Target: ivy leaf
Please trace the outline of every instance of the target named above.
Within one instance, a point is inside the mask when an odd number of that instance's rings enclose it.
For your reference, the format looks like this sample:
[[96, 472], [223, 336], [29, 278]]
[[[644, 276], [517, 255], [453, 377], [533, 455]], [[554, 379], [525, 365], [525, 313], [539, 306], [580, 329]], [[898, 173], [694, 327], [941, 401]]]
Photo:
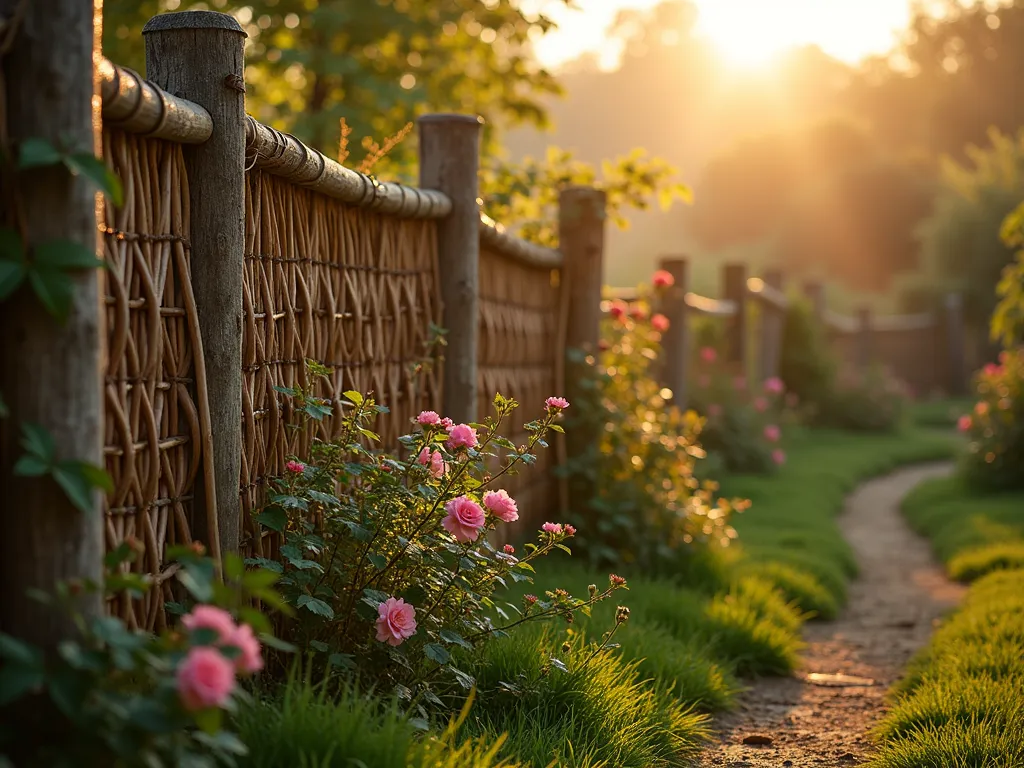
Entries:
[[472, 651], [474, 647], [459, 634], [450, 630], [441, 630], [439, 633], [440, 638], [446, 642], [459, 645]]
[[450, 653], [442, 645], [435, 643], [429, 643], [424, 646], [424, 652], [427, 657], [441, 665], [447, 664], [450, 660]]
[[262, 512], [254, 515], [254, 520], [264, 527], [279, 533], [283, 532], [288, 522], [287, 514], [281, 506], [275, 505], [266, 507]]
[[297, 608], [303, 608], [317, 615], [322, 616], [330, 620], [334, 618], [334, 610], [324, 601], [309, 595], [301, 595], [296, 602]]
[[73, 281], [67, 273], [59, 269], [43, 268], [36, 266], [28, 272], [29, 281], [36, 295], [50, 314], [61, 323], [65, 323], [71, 307], [73, 292]]
[[65, 164], [74, 175], [81, 175], [91, 180], [104, 194], [108, 196], [116, 207], [123, 205], [123, 188], [121, 182], [116, 173], [99, 158], [90, 153], [76, 153], [64, 158]]
[[60, 164], [64, 159], [62, 153], [48, 140], [38, 137], [32, 137], [24, 140], [20, 145], [18, 163], [18, 169], [50, 166]]
[[69, 240], [53, 240], [36, 246], [33, 252], [34, 262], [38, 267], [50, 268], [63, 270], [82, 269], [89, 269], [105, 266], [105, 262], [97, 257], [94, 251], [81, 243]]

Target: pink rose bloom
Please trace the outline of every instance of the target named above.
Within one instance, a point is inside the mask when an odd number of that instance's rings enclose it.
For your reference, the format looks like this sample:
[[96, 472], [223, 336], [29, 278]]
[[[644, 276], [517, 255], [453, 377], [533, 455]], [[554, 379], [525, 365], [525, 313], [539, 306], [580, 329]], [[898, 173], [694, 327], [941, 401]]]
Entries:
[[737, 391], [742, 391], [746, 389], [747, 385], [747, 381], [745, 377], [741, 376], [735, 376], [733, 383], [734, 389]]
[[966, 432], [970, 430], [973, 423], [972, 419], [970, 415], [961, 415], [958, 421], [958, 430], [961, 432]]
[[187, 711], [194, 711], [223, 706], [227, 701], [235, 687], [235, 671], [233, 663], [218, 651], [209, 647], [195, 647], [189, 651], [186, 657], [177, 670], [176, 681], [180, 700]]
[[251, 626], [246, 623], [238, 626], [232, 636], [228, 640], [226, 644], [238, 648], [241, 652], [239, 656], [234, 659], [236, 670], [240, 673], [252, 674], [262, 669], [264, 665], [259, 641], [255, 636]]
[[181, 622], [185, 628], [192, 632], [205, 629], [215, 631], [219, 643], [226, 643], [234, 635], [236, 628], [233, 618], [227, 611], [212, 605], [198, 605], [188, 614], [182, 617]]
[[417, 421], [420, 425], [429, 426], [435, 426], [441, 424], [441, 419], [437, 413], [433, 411], [422, 411], [417, 417]]
[[570, 524], [566, 524], [564, 527], [564, 531], [567, 536], [574, 536], [576, 532], [575, 527]]
[[484, 494], [483, 500], [484, 504], [490, 512], [503, 521], [507, 523], [513, 522], [519, 519], [518, 511], [516, 503], [508, 494], [505, 490], [500, 490], [496, 491], [489, 491]]
[[764, 383], [764, 389], [768, 394], [781, 395], [784, 389], [784, 385], [781, 379], [777, 377], [768, 378]]
[[435, 450], [431, 453], [429, 447], [425, 446], [421, 451], [417, 459], [418, 463], [424, 466], [429, 466], [430, 474], [436, 479], [442, 478], [447, 472], [447, 465], [444, 461], [440, 452]]
[[778, 466], [780, 466], [786, 462], [786, 454], [783, 450], [779, 449], [775, 449], [772, 453], [772, 459], [774, 463]]
[[454, 426], [454, 422], [448, 417], [445, 417], [440, 420], [440, 426], [444, 428], [446, 431], [450, 431]]
[[647, 310], [640, 305], [634, 305], [630, 311], [630, 315], [634, 320], [641, 321], [647, 319]]
[[989, 363], [984, 366], [983, 371], [984, 375], [992, 376], [1000, 372], [1000, 367], [992, 363]]
[[463, 448], [471, 449], [476, 447], [479, 443], [476, 429], [464, 424], [460, 424], [452, 427], [449, 431], [449, 437], [446, 444], [450, 450], [457, 450]]
[[714, 363], [717, 358], [717, 353], [715, 349], [711, 347], [703, 347], [700, 352], [701, 360], [707, 363]]
[[674, 278], [672, 274], [665, 270], [657, 270], [654, 274], [652, 279], [653, 287], [658, 288], [671, 287], [674, 283]]
[[513, 545], [509, 544], [504, 544], [503, 550], [505, 554], [513, 555], [515, 553], [515, 549]]
[[778, 442], [781, 436], [781, 431], [777, 425], [771, 424], [764, 427], [764, 436], [768, 441], [773, 443]]
[[629, 306], [621, 300], [616, 299], [611, 302], [608, 311], [613, 318], [620, 321], [625, 315]]
[[542, 525], [542, 530], [549, 533], [556, 534], [561, 534], [563, 530], [561, 524], [547, 522]]
[[552, 396], [546, 399], [545, 403], [548, 409], [553, 409], [562, 410], [569, 407], [569, 402], [563, 397]]
[[379, 605], [378, 609], [379, 617], [376, 622], [376, 639], [392, 646], [397, 646], [416, 633], [415, 607], [401, 599], [391, 597]]
[[757, 412], [761, 413], [765, 412], [768, 408], [768, 401], [763, 397], [757, 397], [754, 401], [754, 407]]
[[711, 380], [710, 376], [707, 374], [701, 374], [698, 378], [698, 383], [701, 388], [707, 388], [710, 386]]
[[485, 514], [479, 505], [467, 496], [461, 496], [446, 502], [445, 507], [447, 514], [441, 524], [457, 541], [464, 542], [475, 541], [479, 536], [480, 530], [485, 524]]
[[290, 472], [297, 474], [303, 473], [305, 469], [305, 465], [301, 462], [292, 460], [287, 462], [286, 469]]
[[714, 417], [718, 417], [722, 415], [723, 412], [722, 405], [715, 403], [709, 405], [708, 410], [709, 416]]
[[670, 322], [667, 317], [660, 313], [654, 315], [651, 319], [652, 328], [660, 333], [666, 332], [670, 326]]

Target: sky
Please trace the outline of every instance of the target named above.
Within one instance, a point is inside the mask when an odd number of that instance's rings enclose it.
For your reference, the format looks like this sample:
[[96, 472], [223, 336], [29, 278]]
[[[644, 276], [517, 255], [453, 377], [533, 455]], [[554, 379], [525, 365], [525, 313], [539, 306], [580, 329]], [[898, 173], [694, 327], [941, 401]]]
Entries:
[[[753, 67], [769, 63], [773, 56], [793, 46], [816, 44], [834, 57], [853, 63], [867, 55], [884, 52], [892, 47], [896, 31], [906, 26], [910, 15], [910, 0], [693, 0], [699, 11], [698, 31], [713, 41], [725, 60], [738, 68]], [[651, 8], [660, 0], [577, 0], [580, 11], [567, 11], [560, 3], [552, 2], [545, 9], [559, 24], [559, 30], [541, 39], [537, 47], [537, 54], [546, 65], [554, 67], [587, 51], [600, 51], [603, 67], [614, 67], [618, 52], [604, 44], [604, 32], [619, 10], [627, 8]], [[533, 0], [543, 5], [544, 0]]]

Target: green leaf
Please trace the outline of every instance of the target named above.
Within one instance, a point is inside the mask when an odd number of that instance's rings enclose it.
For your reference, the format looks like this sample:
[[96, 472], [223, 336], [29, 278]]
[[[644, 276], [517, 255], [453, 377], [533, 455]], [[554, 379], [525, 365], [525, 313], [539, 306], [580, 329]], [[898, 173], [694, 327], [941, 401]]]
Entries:
[[212, 707], [192, 713], [196, 723], [203, 732], [212, 736], [218, 733], [221, 729], [223, 714], [222, 710]]
[[[283, 564], [277, 561], [264, 558], [249, 558], [244, 561], [247, 566], [254, 566], [258, 568], [278, 574], [283, 573]], [[244, 577], [243, 584], [249, 585]], [[261, 571], [255, 571], [251, 573], [258, 573]]]
[[52, 435], [43, 427], [34, 423], [23, 423], [22, 428], [22, 447], [32, 455], [46, 461], [49, 465], [53, 465], [55, 447]]
[[429, 643], [424, 646], [424, 652], [427, 657], [441, 665], [447, 664], [450, 660], [450, 654], [444, 646], [436, 643]]
[[73, 174], [84, 176], [89, 179], [102, 191], [108, 196], [116, 207], [123, 205], [123, 190], [121, 182], [116, 173], [101, 160], [90, 153], [76, 153], [64, 158], [65, 164]]
[[10, 664], [5, 664], [0, 670], [0, 707], [14, 701], [43, 684], [46, 679], [43, 670], [39, 667]]
[[86, 473], [81, 470], [85, 463], [79, 462], [62, 462], [61, 464], [53, 468], [53, 477], [69, 499], [79, 511], [86, 515], [95, 511], [95, 500], [93, 491], [97, 487]]
[[388, 560], [383, 556], [376, 553], [368, 553], [367, 558], [377, 569], [382, 570], [386, 567]]
[[182, 569], [178, 572], [177, 577], [180, 583], [187, 589], [194, 599], [200, 602], [208, 602], [213, 596], [212, 574], [207, 573], [201, 568], [190, 567]]
[[20, 235], [16, 230], [9, 227], [0, 227], [0, 260], [4, 261], [25, 262], [25, 253], [23, 243]]
[[107, 553], [104, 558], [104, 565], [106, 569], [111, 570], [126, 562], [132, 562], [136, 559], [137, 554], [133, 548], [126, 542], [121, 542], [117, 547]]
[[293, 653], [297, 650], [296, 646], [278, 638], [268, 633], [261, 633], [259, 637], [260, 642], [264, 645], [286, 653]]
[[5, 300], [13, 294], [24, 281], [28, 271], [24, 262], [3, 259], [5, 260], [0, 260], [0, 301]]
[[43, 243], [35, 247], [33, 253], [34, 264], [41, 267], [63, 270], [86, 269], [91, 269], [105, 266], [105, 262], [97, 257], [94, 250], [80, 243], [69, 240], [56, 240]]
[[19, 665], [42, 665], [42, 656], [40, 650], [31, 645], [4, 633], [0, 633], [0, 658], [4, 659]]
[[62, 323], [66, 320], [71, 308], [74, 284], [70, 276], [65, 272], [58, 269], [46, 268], [35, 266], [28, 273], [29, 282], [35, 293], [50, 315]]
[[25, 477], [39, 477], [47, 474], [50, 470], [50, 465], [45, 461], [33, 455], [26, 454], [20, 457], [16, 463], [13, 469], [15, 475]]
[[329, 646], [325, 643], [315, 640], [311, 640], [308, 645], [313, 649], [319, 652], [325, 653], [329, 650]]
[[267, 506], [263, 511], [253, 516], [255, 520], [264, 527], [279, 533], [284, 531], [287, 525], [288, 519], [287, 514], [281, 506], [277, 505]]
[[359, 406], [363, 404], [364, 400], [364, 396], [360, 393], [353, 390], [343, 392], [343, 397], [349, 401], [354, 405]]
[[550, 424], [549, 427], [552, 431], [559, 433], [564, 434], [565, 432], [564, 428], [557, 424]]
[[439, 633], [440, 638], [446, 642], [459, 645], [469, 650], [473, 650], [473, 645], [468, 642], [459, 634], [450, 630], [441, 630]]
[[330, 620], [334, 618], [334, 610], [324, 601], [309, 595], [301, 595], [296, 602], [296, 607], [305, 609], [317, 615], [322, 616]]
[[45, 139], [37, 137], [32, 137], [24, 140], [21, 144], [19, 149], [18, 168], [23, 169], [56, 165], [61, 163], [64, 159], [62, 153], [51, 143]]

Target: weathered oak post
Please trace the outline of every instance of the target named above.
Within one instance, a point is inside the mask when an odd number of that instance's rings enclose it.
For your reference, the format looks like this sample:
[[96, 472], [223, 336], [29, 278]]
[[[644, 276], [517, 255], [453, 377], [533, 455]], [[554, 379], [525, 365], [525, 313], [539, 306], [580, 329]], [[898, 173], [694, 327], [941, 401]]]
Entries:
[[[570, 357], [575, 351], [595, 356], [599, 350], [605, 238], [606, 196], [603, 191], [589, 187], [568, 187], [559, 193], [559, 249], [565, 258], [561, 275], [567, 303], [565, 349], [567, 356], [565, 367], [565, 394], [571, 403], [585, 399], [587, 393], [580, 384], [586, 369]], [[600, 434], [577, 427], [568, 430], [565, 439], [567, 459], [571, 460], [583, 455], [600, 440]], [[568, 490], [572, 491], [573, 498], [581, 500], [590, 498], [592, 491], [583, 480], [575, 479], [572, 490], [563, 484], [562, 508], [568, 505]]]
[[440, 282], [443, 306], [443, 324], [447, 331], [443, 377], [443, 414], [457, 422], [474, 422], [478, 420], [477, 371], [479, 329], [479, 263], [480, 207], [478, 199], [478, 182], [482, 118], [458, 114], [433, 114], [419, 117], [420, 187], [442, 191], [452, 200], [453, 208], [449, 216], [438, 221], [438, 249], [440, 265]]
[[939, 324], [944, 332], [944, 337], [948, 367], [948, 376], [947, 385], [949, 394], [955, 396], [966, 394], [967, 386], [967, 376], [965, 360], [965, 338], [962, 305], [962, 296], [958, 293], [950, 293], [945, 297], [943, 322]]
[[664, 376], [665, 386], [672, 391], [672, 402], [681, 408], [685, 406], [686, 398], [686, 389], [687, 363], [689, 356], [689, 345], [686, 297], [689, 267], [687, 259], [679, 257], [670, 257], [659, 260], [659, 268], [673, 276], [673, 286], [664, 289], [660, 310], [670, 322], [669, 328], [663, 335], [662, 344], [664, 355]]
[[[67, 321], [61, 324], [50, 315], [27, 282], [0, 304], [0, 391], [11, 415], [0, 422], [0, 561], [0, 630], [50, 650], [76, 632], [68, 613], [30, 598], [25, 591], [34, 589], [51, 594], [59, 581], [101, 578], [104, 547], [100, 491], [90, 493], [90, 512], [84, 513], [74, 506], [51, 476], [28, 477], [14, 473], [14, 465], [25, 452], [21, 445], [23, 425], [36, 424], [50, 434], [56, 459], [82, 461], [102, 468], [103, 415], [102, 396], [105, 330], [99, 269], [71, 270], [71, 307]], [[78, 0], [35, 0], [24, 5], [24, 14], [2, 63], [7, 100], [0, 109], [14, 149], [30, 138], [75, 151], [100, 154], [99, 90], [92, 62], [99, 49], [100, 11]], [[61, 163], [18, 172], [6, 157], [1, 178], [3, 224], [15, 230], [27, 249], [60, 240], [75, 242], [91, 253], [99, 253], [97, 189], [82, 175], [73, 176]], [[81, 596], [76, 606], [88, 617], [102, 612], [100, 594]]]
[[[762, 300], [760, 304], [761, 312], [760, 369], [759, 374], [763, 382], [778, 375], [782, 344], [782, 338], [785, 320], [785, 310], [768, 301]], [[780, 269], [767, 269], [764, 274], [763, 280], [766, 286], [779, 291], [783, 288], [783, 275]]]
[[726, 337], [725, 362], [737, 376], [746, 375], [747, 347], [747, 279], [746, 266], [742, 264], [725, 264], [724, 269], [724, 298], [733, 303], [735, 313], [726, 319]]
[[873, 343], [872, 312], [870, 306], [862, 305], [857, 309], [857, 361], [862, 370], [866, 370], [871, 365], [874, 355]]
[[207, 498], [203, 484], [197, 482], [193, 513], [193, 530], [201, 535], [212, 554], [239, 551], [240, 521], [239, 483], [242, 447], [242, 299], [245, 213], [244, 194], [245, 145], [244, 48], [245, 34], [233, 16], [210, 11], [190, 11], [157, 15], [144, 26], [147, 78], [163, 89], [201, 105], [210, 113], [215, 128], [209, 141], [183, 147], [189, 187], [191, 224], [190, 238], [192, 279], [205, 363], [212, 434], [204, 436], [203, 450], [212, 452], [215, 477], [215, 498]]

